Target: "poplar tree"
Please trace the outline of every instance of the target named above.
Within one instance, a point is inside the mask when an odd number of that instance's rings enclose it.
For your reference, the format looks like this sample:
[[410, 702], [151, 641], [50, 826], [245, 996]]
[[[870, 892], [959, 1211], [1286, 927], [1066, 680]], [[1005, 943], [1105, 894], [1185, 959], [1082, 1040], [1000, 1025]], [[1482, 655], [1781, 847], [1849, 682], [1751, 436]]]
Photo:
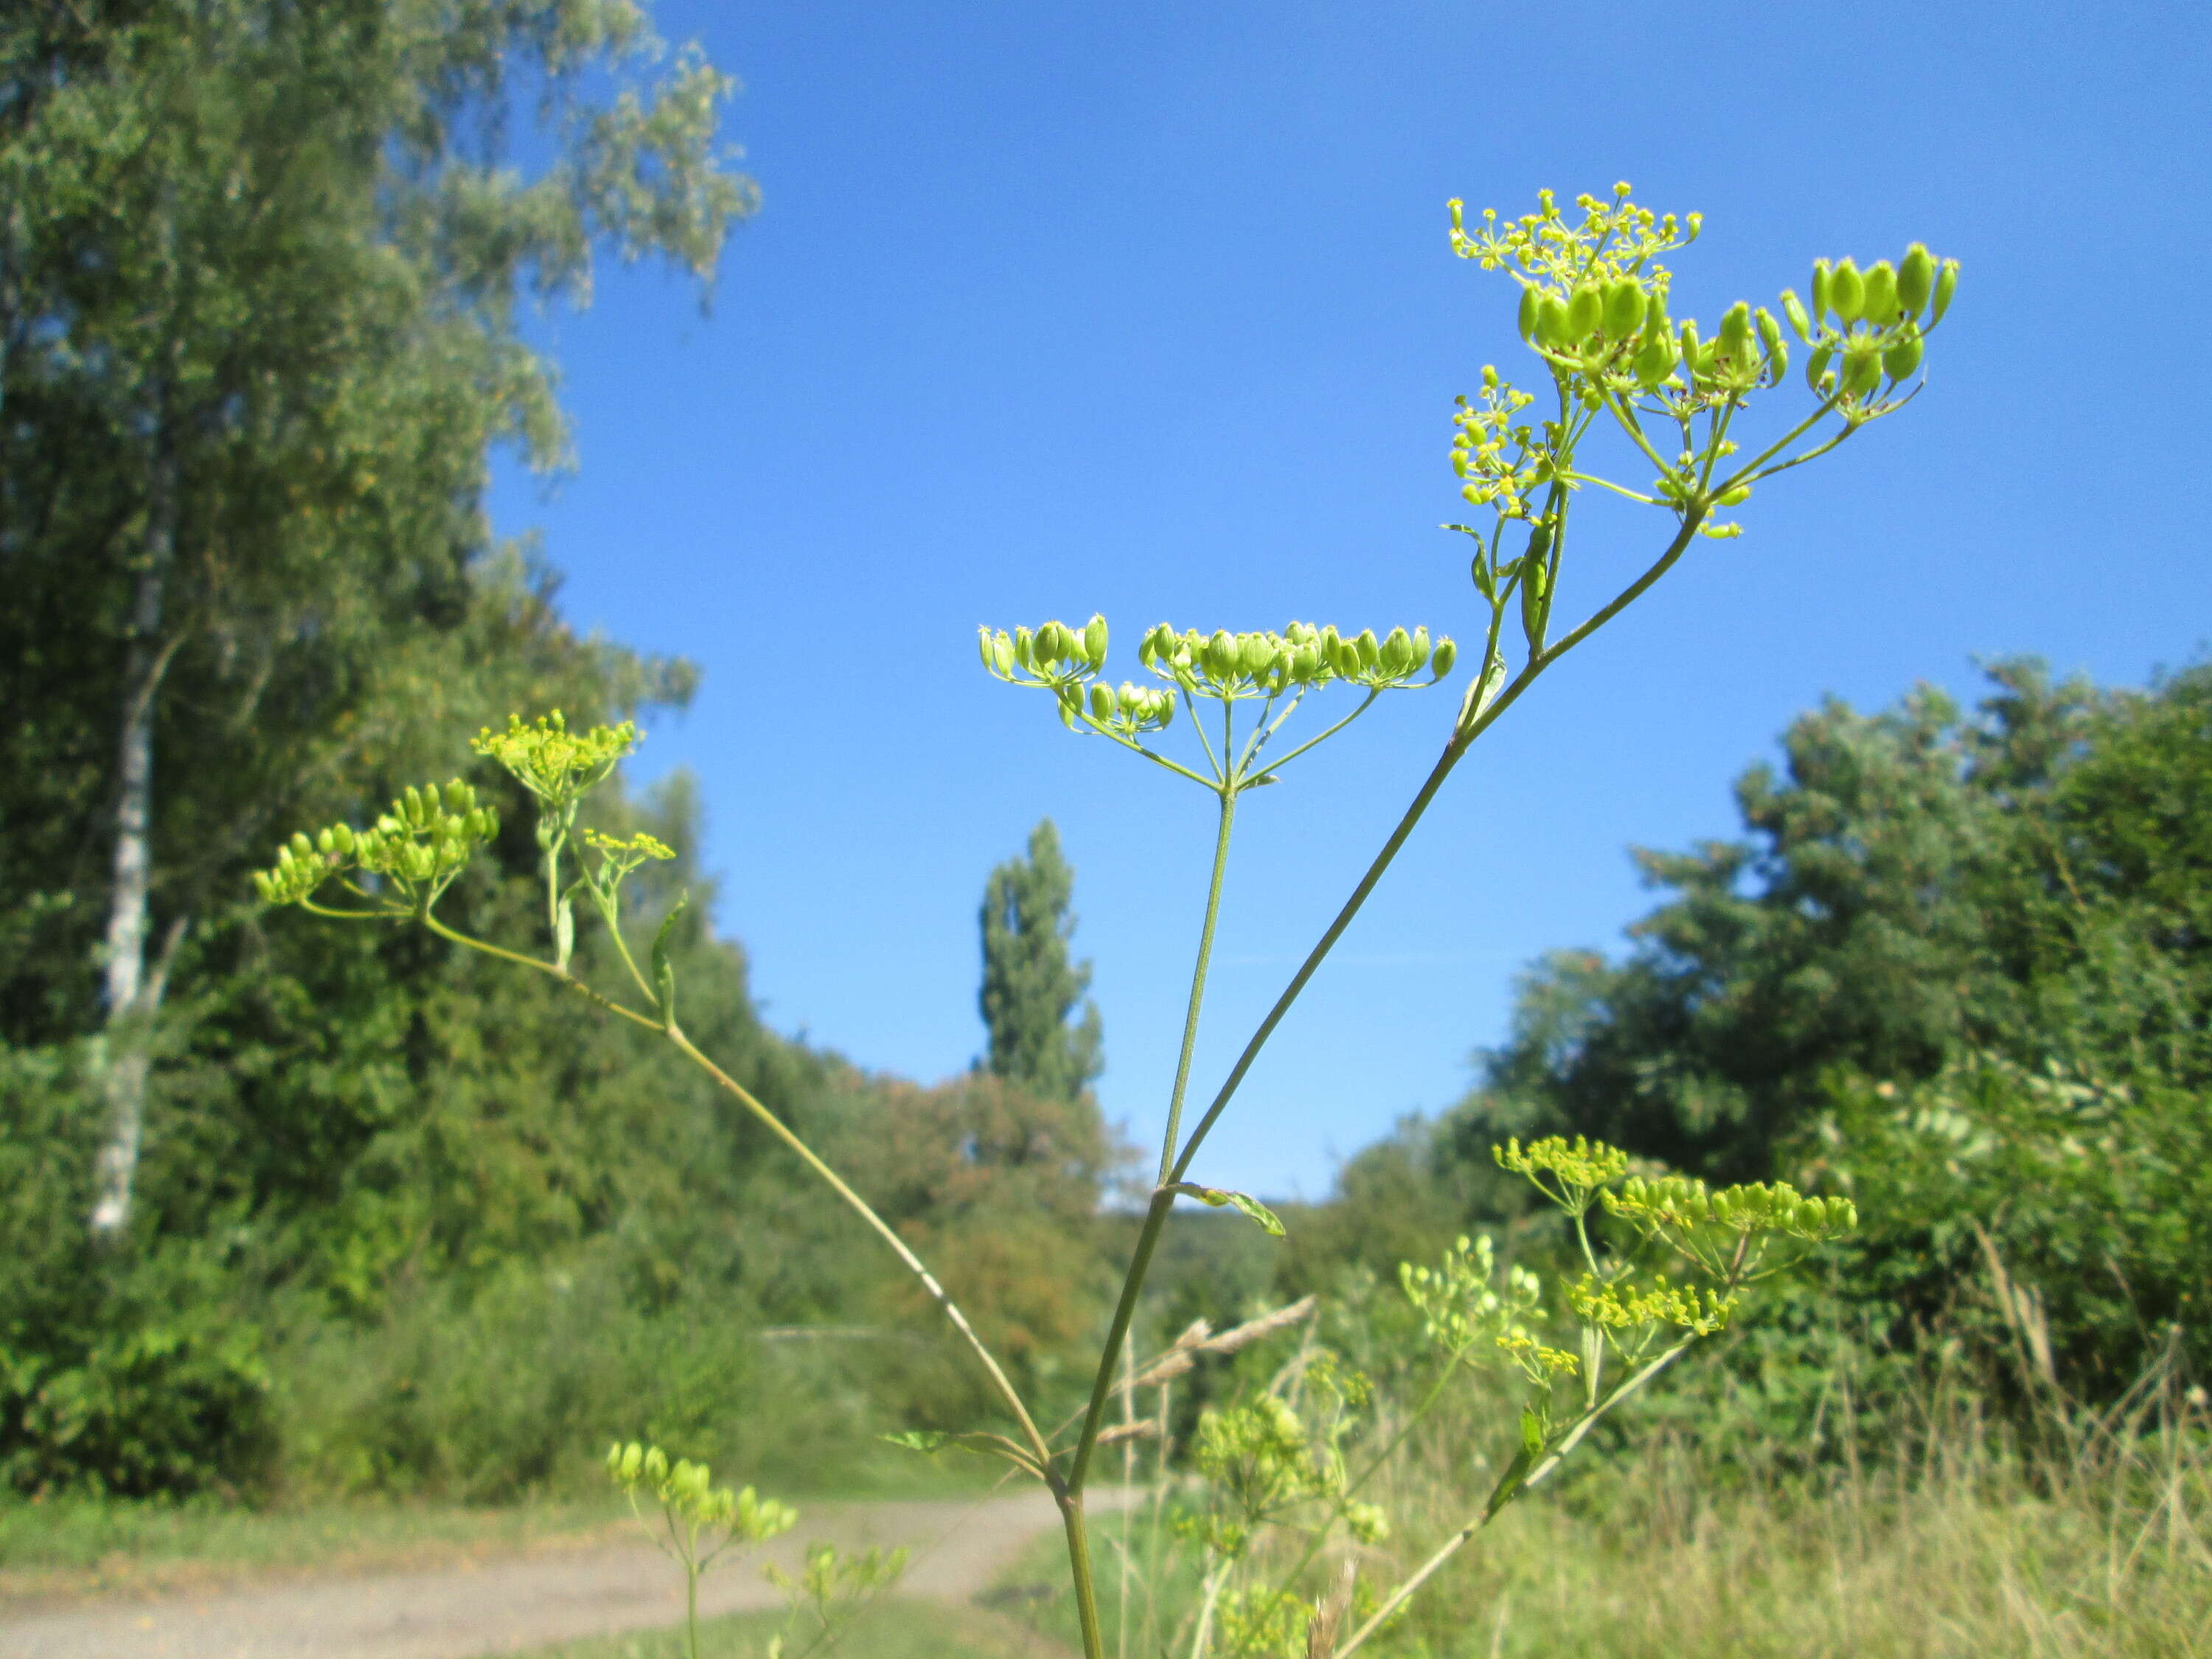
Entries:
[[[1070, 962], [1069, 944], [1076, 922], [1070, 912], [1074, 874], [1062, 855], [1055, 827], [1046, 818], [1030, 835], [1025, 856], [1000, 864], [988, 877], [981, 914], [983, 971], [979, 1002], [990, 1041], [983, 1065], [989, 1073], [1046, 1099], [1076, 1103], [1103, 1069], [1101, 1024], [1097, 1006], [1083, 1000], [1092, 979], [1091, 963]], [[1068, 1023], [1079, 1003], [1085, 1004], [1080, 1019]]]

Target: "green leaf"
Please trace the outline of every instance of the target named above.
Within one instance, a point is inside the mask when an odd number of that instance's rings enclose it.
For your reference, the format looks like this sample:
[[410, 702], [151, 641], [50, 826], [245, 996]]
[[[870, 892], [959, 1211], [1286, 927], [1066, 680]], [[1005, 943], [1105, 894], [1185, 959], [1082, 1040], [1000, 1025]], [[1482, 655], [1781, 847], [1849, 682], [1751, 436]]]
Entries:
[[675, 1026], [675, 973], [668, 954], [669, 939], [675, 923], [689, 903], [688, 891], [680, 897], [664, 919], [658, 930], [650, 952], [653, 976], [659, 1003], [659, 1014], [664, 1027], [672, 1030]]
[[1210, 1188], [1186, 1182], [1172, 1184], [1168, 1189], [1179, 1194], [1194, 1198], [1212, 1207], [1234, 1206], [1273, 1237], [1285, 1237], [1285, 1229], [1279, 1218], [1262, 1203], [1245, 1194], [1232, 1190]]

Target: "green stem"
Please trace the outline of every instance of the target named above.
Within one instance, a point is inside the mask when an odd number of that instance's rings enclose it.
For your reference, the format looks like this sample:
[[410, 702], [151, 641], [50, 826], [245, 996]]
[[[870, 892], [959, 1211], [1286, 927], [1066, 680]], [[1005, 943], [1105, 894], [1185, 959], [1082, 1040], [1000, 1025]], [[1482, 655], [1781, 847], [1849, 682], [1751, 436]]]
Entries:
[[1232, 830], [1237, 791], [1232, 783], [1219, 791], [1220, 810], [1214, 855], [1201, 933], [1189, 995], [1179, 1059], [1171, 1095], [1160, 1164], [1160, 1185], [1167, 1184], [1180, 1133], [1181, 1117], [1194, 1053]]
[[1080, 1491], [1072, 1485], [1059, 1497], [1085, 1659], [1104, 1659], [1105, 1652]]

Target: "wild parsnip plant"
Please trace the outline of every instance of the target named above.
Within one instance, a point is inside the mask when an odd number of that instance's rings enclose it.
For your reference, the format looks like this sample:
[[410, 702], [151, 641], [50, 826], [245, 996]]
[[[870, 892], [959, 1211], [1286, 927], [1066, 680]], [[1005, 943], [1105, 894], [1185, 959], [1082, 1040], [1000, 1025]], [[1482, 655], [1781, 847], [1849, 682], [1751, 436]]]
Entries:
[[[1507, 222], [1488, 211], [1473, 228], [1452, 204], [1453, 251], [1519, 285], [1518, 332], [1535, 360], [1528, 391], [1488, 367], [1455, 416], [1451, 462], [1481, 522], [1446, 526], [1472, 543], [1472, 666], [1432, 767], [1364, 873], [1186, 1132], [1185, 1105], [1238, 805], [1393, 693], [1441, 683], [1462, 654], [1454, 640], [1403, 625], [1382, 634], [1293, 621], [1277, 633], [1152, 628], [1136, 652], [1142, 679], [1109, 680], [1107, 622], [981, 631], [983, 665], [1001, 681], [1043, 692], [1069, 730], [1103, 738], [1213, 793], [1218, 807], [1214, 858], [1154, 1186], [1081, 1415], [1048, 1434], [942, 1285], [864, 1197], [684, 1034], [662, 927], [641, 968], [624, 931], [623, 881], [666, 848], [585, 830], [571, 874], [579, 805], [636, 741], [628, 725], [571, 733], [557, 714], [481, 734], [476, 744], [536, 799], [549, 951], [537, 956], [462, 934], [435, 915], [437, 900], [499, 826], [465, 781], [409, 792], [370, 829], [296, 835], [258, 881], [264, 898], [327, 915], [403, 921], [556, 978], [611, 1015], [660, 1034], [754, 1115], [882, 1239], [936, 1302], [989, 1382], [1007, 1421], [954, 1438], [1044, 1482], [1060, 1505], [1086, 1659], [1105, 1659], [1084, 1496], [1101, 1447], [1142, 1432], [1107, 1415], [1140, 1375], [1124, 1352], [1163, 1225], [1179, 1196], [1238, 1207], [1273, 1233], [1281, 1227], [1259, 1200], [1195, 1179], [1197, 1157], [1272, 1034], [1360, 910], [1468, 750], [1553, 666], [1629, 607], [1704, 538], [1742, 534], [1739, 512], [1766, 482], [1825, 455], [1917, 396], [1926, 340], [1951, 304], [1958, 269], [1917, 243], [1893, 264], [1816, 263], [1808, 300], [1785, 290], [1774, 312], [1738, 301], [1709, 329], [1672, 316], [1669, 257], [1695, 240], [1700, 222], [1638, 207], [1626, 184], [1566, 213], [1544, 191], [1534, 211]], [[1727, 1321], [1779, 1244], [1808, 1247], [1850, 1224], [1849, 1208], [1775, 1187], [1712, 1191], [1662, 1175], [1629, 1179], [1625, 1157], [1607, 1147], [1546, 1142], [1500, 1153], [1568, 1212], [1586, 1258], [1583, 1277], [1559, 1289], [1575, 1346], [1546, 1341], [1535, 1289], [1474, 1245], [1405, 1280], [1449, 1378], [1479, 1354], [1519, 1368], [1530, 1390], [1503, 1477], [1460, 1535], [1370, 1605], [1302, 1582], [1316, 1553], [1271, 1587], [1241, 1580], [1255, 1539], [1291, 1511], [1319, 1511], [1353, 1539], [1378, 1537], [1342, 1451], [1365, 1407], [1353, 1375], [1311, 1361], [1280, 1391], [1210, 1425], [1194, 1455], [1217, 1493], [1201, 1528], [1215, 1615], [1192, 1632], [1193, 1652], [1346, 1654], [1366, 1644], [1453, 1548], [1571, 1453], [1599, 1417]], [[1584, 557], [1573, 511], [1589, 489], [1650, 508], [1660, 527], [1642, 558]], [[630, 986], [617, 993], [586, 982], [573, 966], [577, 899], [599, 917]], [[1674, 1254], [1686, 1277], [1641, 1276], [1593, 1235], [1600, 1230]], [[1627, 457], [1629, 475], [1599, 471], [1601, 439]], [[1578, 623], [1561, 605], [1580, 586], [1596, 601]], [[1791, 384], [1792, 351], [1802, 352], [1802, 392]]]
[[[611, 1480], [627, 1498], [645, 1536], [678, 1565], [685, 1579], [685, 1650], [688, 1659], [699, 1659], [698, 1585], [708, 1568], [730, 1551], [767, 1541], [790, 1530], [797, 1522], [797, 1510], [774, 1499], [763, 1499], [750, 1485], [739, 1490], [714, 1485], [709, 1467], [684, 1459], [671, 1460], [661, 1448], [634, 1442], [611, 1445], [605, 1462]], [[784, 1626], [769, 1639], [763, 1659], [797, 1659], [831, 1643], [865, 1603], [895, 1583], [906, 1565], [904, 1549], [843, 1555], [827, 1542], [810, 1546], [802, 1572], [795, 1577], [770, 1564], [764, 1573], [785, 1594], [789, 1609]]]

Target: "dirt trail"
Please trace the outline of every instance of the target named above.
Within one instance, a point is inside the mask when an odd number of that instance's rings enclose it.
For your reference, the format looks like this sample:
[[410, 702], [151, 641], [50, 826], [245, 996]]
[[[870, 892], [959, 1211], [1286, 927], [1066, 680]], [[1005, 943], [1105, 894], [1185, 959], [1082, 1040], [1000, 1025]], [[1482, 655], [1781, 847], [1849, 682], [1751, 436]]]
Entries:
[[[13, 1619], [0, 1609], [0, 1654], [6, 1659], [465, 1659], [674, 1623], [682, 1618], [681, 1576], [666, 1559], [642, 1542], [562, 1548], [455, 1567], [301, 1580], [256, 1588], [128, 1602], [104, 1601]], [[720, 1613], [781, 1607], [781, 1598], [760, 1574], [764, 1561], [795, 1566], [807, 1542], [825, 1539], [844, 1548], [905, 1545], [913, 1553], [898, 1594], [960, 1601], [985, 1590], [1032, 1537], [1058, 1522], [1050, 1498], [1035, 1492], [1017, 1497], [813, 1506], [803, 1510], [799, 1528], [750, 1557], [717, 1567], [702, 1583], [702, 1611]], [[1098, 1492], [1092, 1501], [1099, 1511], [1115, 1507], [1115, 1493]]]

